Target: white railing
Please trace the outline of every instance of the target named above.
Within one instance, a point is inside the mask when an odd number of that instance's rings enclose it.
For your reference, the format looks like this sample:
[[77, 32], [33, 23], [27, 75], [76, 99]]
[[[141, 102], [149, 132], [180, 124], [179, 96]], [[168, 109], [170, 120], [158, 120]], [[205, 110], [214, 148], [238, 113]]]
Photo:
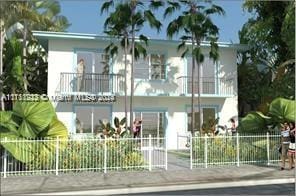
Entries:
[[280, 161], [280, 155], [278, 151], [280, 144], [280, 135], [270, 135], [269, 133], [265, 134], [241, 135], [237, 134], [232, 136], [189, 136], [190, 160], [190, 168], [195, 168], [202, 167], [206, 168], [210, 166], [225, 165], [233, 165], [240, 166], [240, 164], [265, 164], [269, 165]]
[[12, 175], [54, 174], [58, 175], [62, 173], [74, 172], [91, 171], [107, 172], [117, 170], [151, 170], [156, 168], [167, 169], [167, 149], [166, 142], [164, 138], [149, 137], [145, 138], [130, 138], [108, 139], [100, 139], [96, 138], [90, 139], [72, 139], [62, 140], [58, 138], [54, 140], [48, 140], [44, 139], [40, 140], [11, 140], [5, 139], [1, 141], [1, 144], [9, 144], [10, 148], [13, 146], [19, 149], [19, 156], [23, 157], [21, 162], [16, 159], [7, 151], [1, 147], [1, 163], [0, 167], [1, 171], [1, 176], [6, 177]]

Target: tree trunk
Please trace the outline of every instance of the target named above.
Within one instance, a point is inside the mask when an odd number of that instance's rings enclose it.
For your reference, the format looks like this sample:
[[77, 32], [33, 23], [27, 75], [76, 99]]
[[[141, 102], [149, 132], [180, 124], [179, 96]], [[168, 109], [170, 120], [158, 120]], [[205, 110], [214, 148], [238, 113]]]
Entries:
[[[4, 29], [2, 29], [2, 24], [0, 24], [0, 31], [1, 29], [0, 34], [0, 75], [1, 77], [3, 73], [3, 55], [4, 39]], [[4, 111], [5, 110], [5, 106], [4, 101], [2, 98], [3, 94], [3, 84], [2, 77], [0, 79], [0, 103], [1, 101], [0, 107], [0, 111]]]
[[27, 55], [27, 39], [28, 25], [26, 20], [24, 20], [24, 26], [23, 43], [23, 54], [22, 58], [23, 70], [24, 88], [25, 92], [27, 92], [27, 75], [26, 71]]
[[3, 38], [4, 36], [4, 32], [2, 28], [2, 24], [0, 24], [0, 30], [1, 30], [0, 34], [1, 32], [0, 37], [0, 75], [4, 74], [3, 73], [3, 52], [4, 42]]
[[125, 44], [124, 53], [125, 57], [124, 61], [125, 61], [124, 73], [125, 71], [124, 76], [124, 86], [125, 102], [125, 111], [126, 127], [128, 123], [127, 118], [127, 40], [128, 38], [126, 34], [125, 36]]
[[[133, 103], [134, 85], [134, 69], [135, 51], [135, 26], [133, 24], [133, 20], [132, 23], [132, 44], [131, 42], [132, 52], [131, 69], [131, 85], [130, 102], [130, 126], [132, 132], [133, 130]], [[136, 8], [134, 4], [131, 9], [132, 9], [132, 12], [131, 17], [133, 17], [135, 13], [135, 10]]]
[[201, 133], [202, 129], [202, 122], [203, 124], [202, 119], [202, 118], [201, 111], [202, 113], [201, 108], [201, 96], [200, 87], [201, 89], [200, 80], [201, 82], [200, 73], [200, 65], [199, 58], [197, 63], [198, 75], [198, 102], [199, 118], [199, 129]]
[[195, 64], [195, 60], [193, 52], [195, 43], [194, 40], [194, 36], [192, 32], [192, 41], [191, 39], [192, 43], [192, 71], [191, 80], [192, 84], [191, 85], [191, 95], [192, 93], [191, 98], [191, 134], [194, 135], [194, 128], [195, 120], [194, 103], [194, 93], [195, 95], [194, 88], [194, 80]]
[[[198, 77], [197, 75], [198, 79], [197, 77], [198, 81], [197, 80], [198, 88], [198, 108], [199, 114], [198, 112], [199, 118], [198, 118], [199, 120], [199, 127], [198, 127], [200, 132], [202, 132], [202, 117], [201, 112], [202, 114], [201, 105], [201, 84], [200, 69], [200, 61], [199, 56], [198, 54], [197, 63], [197, 71]], [[195, 41], [197, 42], [197, 46], [200, 47], [200, 42], [199, 40]]]

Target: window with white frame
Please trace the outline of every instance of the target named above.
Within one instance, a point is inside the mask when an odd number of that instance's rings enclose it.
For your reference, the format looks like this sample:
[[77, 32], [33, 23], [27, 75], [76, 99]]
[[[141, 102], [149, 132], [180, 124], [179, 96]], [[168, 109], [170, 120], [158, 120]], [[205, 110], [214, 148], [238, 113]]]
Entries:
[[[73, 87], [76, 91], [81, 92], [109, 92], [110, 90], [109, 72], [110, 68], [110, 57], [109, 55], [102, 52], [100, 52], [78, 51], [76, 55], [77, 59], [77, 63], [81, 60], [85, 61], [84, 62], [84, 70], [81, 70], [83, 74], [72, 75], [75, 76], [75, 77], [72, 83], [73, 83]], [[76, 69], [77, 71], [78, 69], [78, 63]]]
[[165, 55], [161, 54], [150, 54], [146, 56], [148, 57], [142, 57], [135, 62], [134, 73], [135, 78], [140, 79], [147, 79], [156, 80], [165, 79], [166, 76], [165, 71], [166, 67], [165, 66]]
[[[195, 87], [194, 92], [198, 94], [198, 88], [200, 85], [200, 93], [207, 94], [213, 94], [215, 93], [216, 83], [216, 65], [213, 60], [208, 57], [210, 56], [205, 56], [203, 63], [200, 64], [200, 83], [198, 86], [198, 70], [196, 66], [195, 71]], [[187, 57], [187, 74], [188, 78], [187, 83], [187, 92], [191, 94], [192, 89], [191, 88], [192, 81], [191, 77], [192, 73], [192, 57]]]
[[110, 57], [108, 54], [97, 52], [78, 51], [76, 57], [77, 55], [77, 62], [78, 64], [79, 60], [83, 59], [85, 64], [85, 73], [94, 73], [105, 74], [109, 74], [110, 64]]
[[76, 116], [75, 123], [76, 133], [95, 133], [99, 131], [98, 128], [100, 124], [99, 125], [99, 120], [101, 120], [104, 122], [110, 122], [111, 110], [112, 109], [108, 106], [97, 106], [99, 107], [91, 106], [75, 106], [75, 112]]
[[[210, 119], [213, 120], [216, 118], [216, 108], [212, 107], [203, 107], [201, 108], [202, 112], [201, 113], [201, 117], [202, 123], [208, 122]], [[196, 105], [194, 108], [194, 120], [195, 118], [194, 125], [194, 131], [198, 131], [199, 129], [199, 113], [198, 108]], [[192, 114], [191, 107], [187, 107], [187, 130], [190, 131], [191, 129], [191, 124]]]

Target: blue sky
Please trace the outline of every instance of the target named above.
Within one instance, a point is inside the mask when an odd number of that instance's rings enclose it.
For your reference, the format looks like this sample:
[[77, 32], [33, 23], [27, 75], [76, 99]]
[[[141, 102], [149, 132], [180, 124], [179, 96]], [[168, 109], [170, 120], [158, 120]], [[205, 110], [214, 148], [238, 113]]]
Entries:
[[[60, 2], [62, 10], [61, 13], [62, 15], [66, 16], [72, 25], [68, 28], [68, 32], [97, 34], [103, 35], [103, 24], [106, 18], [106, 14], [100, 16], [100, 8], [102, 4], [103, 0], [65, 0]], [[226, 16], [213, 17], [213, 20], [220, 29], [220, 34], [219, 41], [230, 42], [239, 43], [238, 32], [251, 15], [243, 11], [242, 7], [243, 1], [241, 0], [217, 0], [213, 2], [220, 6], [222, 6], [226, 13]], [[163, 24], [163, 29], [158, 35], [155, 30], [151, 30], [147, 25], [143, 29], [143, 33], [150, 38], [167, 39], [165, 29], [170, 20], [174, 18], [175, 16], [169, 18], [164, 20], [162, 17], [163, 12], [159, 10], [156, 14], [161, 20]]]

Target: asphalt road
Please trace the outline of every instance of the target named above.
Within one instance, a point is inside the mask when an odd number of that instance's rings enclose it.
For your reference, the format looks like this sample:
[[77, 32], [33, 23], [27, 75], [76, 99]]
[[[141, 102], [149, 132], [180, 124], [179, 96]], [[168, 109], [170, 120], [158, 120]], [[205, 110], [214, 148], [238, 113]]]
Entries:
[[264, 185], [256, 186], [234, 187], [218, 188], [208, 189], [188, 190], [180, 191], [158, 192], [145, 193], [129, 194], [130, 195], [183, 195], [291, 195], [295, 196], [295, 185], [296, 184], [292, 183], [290, 184], [286, 184]]

